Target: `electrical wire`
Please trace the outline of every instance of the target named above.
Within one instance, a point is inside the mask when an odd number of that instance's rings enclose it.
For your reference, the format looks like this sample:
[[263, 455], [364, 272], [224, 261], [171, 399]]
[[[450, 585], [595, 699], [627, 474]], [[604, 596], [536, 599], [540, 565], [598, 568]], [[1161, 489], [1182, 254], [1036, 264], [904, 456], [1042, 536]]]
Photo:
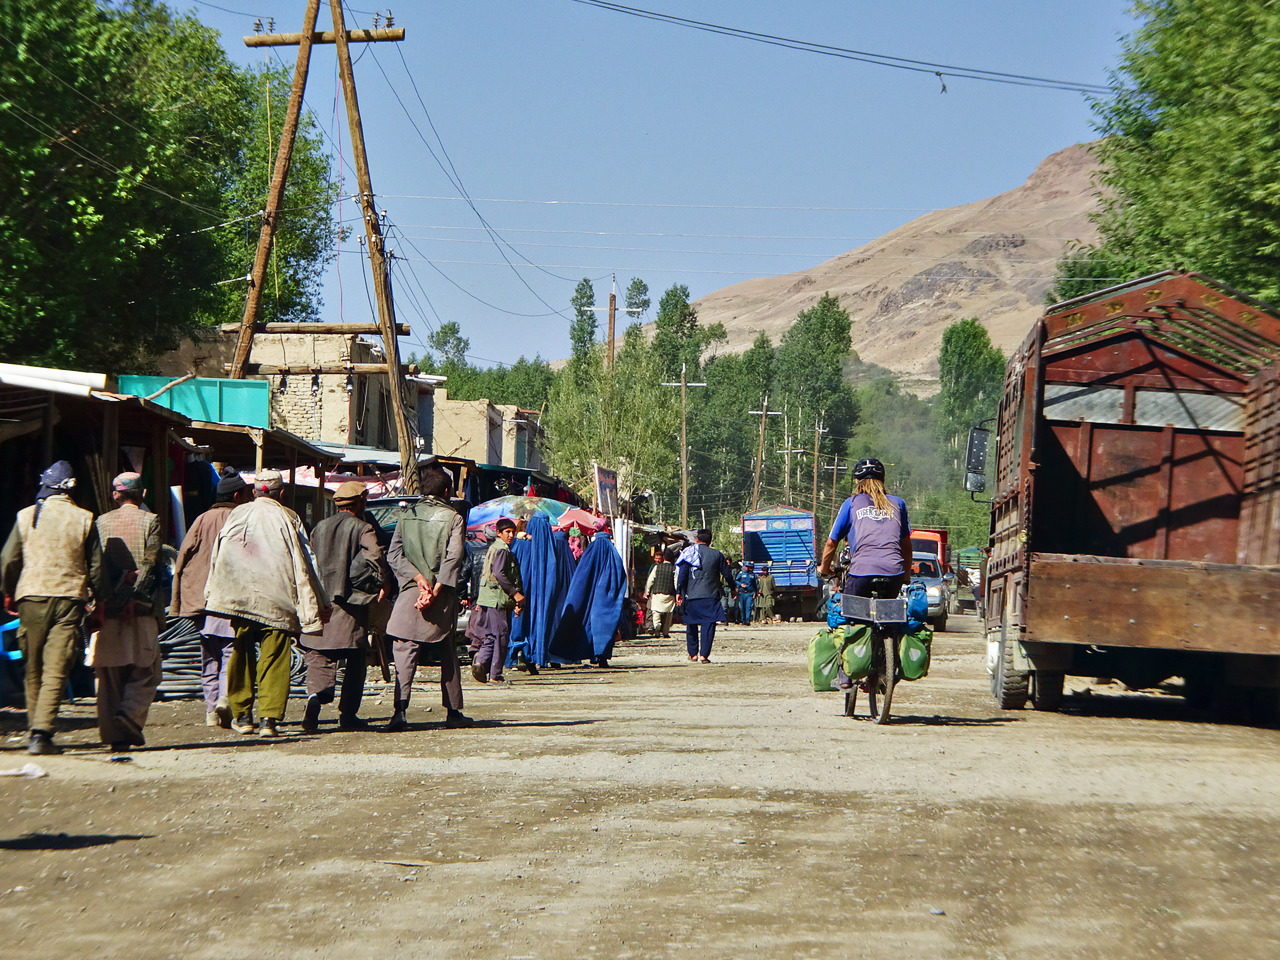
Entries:
[[[875, 241], [885, 236], [779, 235], [709, 234], [666, 232], [610, 231], [538, 228], [497, 227], [506, 233], [526, 233], [560, 235], [582, 235], [608, 237], [762, 240], [805, 241], [833, 241], [853, 243]], [[943, 234], [918, 234], [905, 236], [901, 239], [922, 240], [946, 240], [963, 237], [1001, 237], [988, 231], [956, 231]], [[468, 225], [430, 224], [402, 224], [403, 229], [415, 229], [461, 231], [477, 231], [485, 228]], [[1018, 233], [1016, 237], [1023, 240], [1066, 241], [1077, 239], [1073, 237], [1039, 236]]]
[[[644, 207], [651, 208], [714, 209], [761, 211], [831, 212], [836, 213], [869, 212], [896, 212], [919, 213], [935, 212], [937, 207], [841, 207], [805, 205], [723, 204], [690, 203], [663, 201], [637, 201], [493, 198], [471, 198], [477, 203], [523, 204], [561, 206]], [[461, 201], [462, 197], [443, 195], [424, 195], [380, 194], [388, 199], [426, 200], [435, 201]]]
[[[723, 251], [668, 248], [636, 247], [589, 244], [575, 244], [526, 241], [526, 245], [559, 249], [580, 249], [589, 250], [741, 257], [782, 257], [812, 259], [817, 258], [832, 259], [853, 251], [808, 253], [757, 251]], [[945, 254], [912, 256], [875, 254], [876, 261], [893, 260], [938, 262], [943, 261], [985, 261], [996, 259], [1003, 263], [1039, 264], [1057, 262], [1058, 257], [1027, 258], [998, 258], [990, 256], [965, 256]], [[487, 244], [486, 240], [459, 238], [414, 236], [404, 235], [405, 239], [442, 243]]]
[[1112, 93], [1114, 89], [1108, 85], [1054, 79], [1032, 75], [959, 66], [877, 53], [775, 35], [628, 6], [606, 0], [569, 0], [572, 2], [606, 11], [647, 19], [687, 28], [784, 48], [873, 64], [879, 66], [931, 75], [939, 78], [967, 79], [1020, 86], [1101, 95]]
[[88, 162], [117, 176], [125, 177], [137, 186], [187, 207], [200, 213], [221, 220], [225, 214], [181, 198], [151, 184], [135, 174], [128, 174], [88, 148], [69, 139], [68, 135], [60, 132], [14, 102], [9, 102], [8, 107], [32, 119], [31, 121], [15, 115], [17, 120], [43, 137], [49, 138], [51, 145], [63, 147]]
[[[1018, 275], [1007, 277], [963, 274], [945, 275], [913, 274], [910, 279], [935, 280], [957, 280], [994, 282], [1049, 281], [1060, 279], [1055, 275], [1051, 276]], [[698, 275], [759, 276], [756, 272], [696, 269], [678, 267], [660, 268], [629, 266], [613, 268], [625, 272], [651, 272]], [[420, 256], [402, 258], [414, 262], [426, 262], [439, 272], [438, 264], [502, 266], [503, 261], [429, 258], [406, 237], [400, 237]], [[560, 264], [555, 263], [544, 266], [578, 270], [598, 270], [603, 268], [593, 265]], [[1102, 277], [1072, 278], [1093, 281], [1118, 281], [1124, 278]], [[855, 277], [850, 279], [882, 279], [889, 274], [882, 273]], [[523, 314], [494, 307], [515, 316], [548, 316], [552, 314]], [[493, 306], [460, 287], [463, 292], [489, 306]]]

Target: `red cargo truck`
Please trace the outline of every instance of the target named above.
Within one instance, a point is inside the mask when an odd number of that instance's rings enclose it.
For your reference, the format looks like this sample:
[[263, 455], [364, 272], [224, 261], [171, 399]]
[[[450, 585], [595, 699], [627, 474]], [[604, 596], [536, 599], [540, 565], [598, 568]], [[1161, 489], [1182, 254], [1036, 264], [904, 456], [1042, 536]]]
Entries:
[[[1058, 708], [1065, 675], [1112, 677], [1138, 689], [1182, 676], [1186, 696], [1256, 714], [1275, 712], [1280, 682], [1280, 432], [1280, 319], [1274, 310], [1201, 275], [1169, 271], [1055, 306], [1035, 326], [1009, 362], [997, 422], [985, 622], [993, 694], [1003, 708]], [[971, 433], [965, 488], [983, 490], [986, 430]]]

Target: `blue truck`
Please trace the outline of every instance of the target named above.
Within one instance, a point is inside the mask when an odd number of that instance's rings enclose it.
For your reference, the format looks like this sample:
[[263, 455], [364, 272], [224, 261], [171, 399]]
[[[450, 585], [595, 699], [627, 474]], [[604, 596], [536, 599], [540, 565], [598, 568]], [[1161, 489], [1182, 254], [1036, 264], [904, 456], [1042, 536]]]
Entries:
[[815, 520], [813, 512], [784, 505], [774, 505], [743, 514], [742, 521], [742, 561], [754, 563], [757, 574], [762, 564], [768, 564], [776, 583], [775, 613], [784, 619], [820, 620], [825, 618], [822, 590], [816, 572]]

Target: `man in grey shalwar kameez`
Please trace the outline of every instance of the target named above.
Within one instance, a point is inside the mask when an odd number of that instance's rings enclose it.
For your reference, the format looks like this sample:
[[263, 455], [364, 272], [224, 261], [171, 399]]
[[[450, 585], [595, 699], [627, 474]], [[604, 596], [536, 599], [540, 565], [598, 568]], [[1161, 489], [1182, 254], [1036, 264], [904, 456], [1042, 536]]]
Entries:
[[366, 487], [361, 482], [349, 481], [340, 485], [333, 496], [338, 512], [320, 521], [311, 532], [311, 543], [321, 584], [332, 607], [330, 618], [319, 633], [302, 634], [299, 643], [304, 652], [308, 700], [301, 726], [305, 732], [317, 732], [321, 707], [334, 700], [338, 664], [345, 661], [345, 671], [339, 703], [339, 730], [365, 730], [368, 724], [358, 716], [365, 685], [370, 605], [392, 589], [393, 579], [374, 525], [365, 518]]
[[394, 713], [386, 729], [393, 732], [407, 728], [406, 713], [417, 667], [427, 644], [439, 651], [442, 700], [446, 710], [445, 726], [471, 726], [474, 721], [462, 714], [463, 700], [460, 665], [454, 643], [458, 605], [457, 582], [464, 559], [464, 519], [445, 501], [451, 483], [447, 474], [439, 466], [423, 469], [422, 499], [404, 514], [397, 525], [387, 556], [400, 588], [385, 632], [392, 640], [395, 675]]

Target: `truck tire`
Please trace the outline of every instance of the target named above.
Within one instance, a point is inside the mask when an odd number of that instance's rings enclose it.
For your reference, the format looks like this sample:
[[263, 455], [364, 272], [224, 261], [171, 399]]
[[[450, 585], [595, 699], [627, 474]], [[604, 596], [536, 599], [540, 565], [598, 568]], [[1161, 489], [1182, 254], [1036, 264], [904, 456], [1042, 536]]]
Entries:
[[1041, 711], [1048, 711], [1055, 712], [1060, 710], [1063, 702], [1065, 672], [1059, 671], [1035, 670], [1032, 675], [1032, 701], [1034, 709]]
[[947, 614], [945, 612], [940, 615], [930, 622], [930, 624], [937, 633], [945, 632], [947, 624]]
[[995, 670], [992, 675], [992, 692], [1000, 708], [1006, 710], [1024, 709], [1029, 695], [1029, 671], [1016, 670], [1013, 665], [1013, 653], [1011, 644], [1005, 640], [1000, 640], [1000, 647]]

